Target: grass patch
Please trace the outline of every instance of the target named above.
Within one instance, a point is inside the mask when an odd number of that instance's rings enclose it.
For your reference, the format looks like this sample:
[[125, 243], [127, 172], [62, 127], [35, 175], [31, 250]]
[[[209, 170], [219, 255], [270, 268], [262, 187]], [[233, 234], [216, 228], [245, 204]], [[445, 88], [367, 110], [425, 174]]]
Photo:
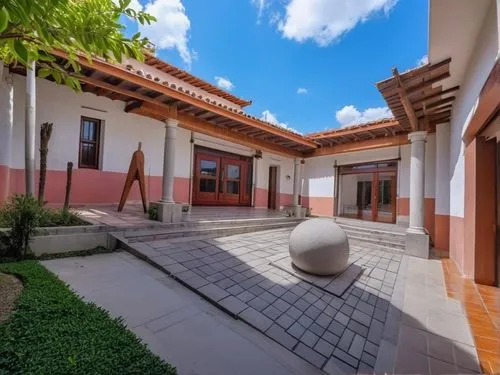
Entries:
[[24, 288], [20, 296], [15, 310], [10, 319], [0, 325], [0, 374], [138, 374], [176, 374], [175, 369], [148, 350], [133, 333], [126, 328], [121, 319], [112, 319], [105, 310], [92, 303], [84, 302], [66, 286], [63, 282], [37, 262], [31, 260], [16, 263], [0, 264], [0, 271], [15, 274], [23, 280]]

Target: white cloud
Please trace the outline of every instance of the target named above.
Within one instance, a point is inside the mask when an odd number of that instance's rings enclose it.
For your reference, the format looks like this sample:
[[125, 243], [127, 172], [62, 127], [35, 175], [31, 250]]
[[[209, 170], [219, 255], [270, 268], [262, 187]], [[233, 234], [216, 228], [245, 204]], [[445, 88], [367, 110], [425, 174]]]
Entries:
[[190, 27], [190, 21], [186, 14], [184, 6], [180, 0], [152, 0], [143, 8], [146, 12], [156, 17], [157, 21], [149, 25], [139, 25], [139, 30], [143, 36], [148, 37], [150, 41], [154, 44], [157, 49], [169, 49], [176, 48], [182, 59], [187, 65], [189, 69], [192, 62], [195, 57], [195, 53], [188, 48], [189, 31]]
[[421, 57], [421, 58], [417, 60], [417, 67], [419, 67], [427, 64], [428, 62], [428, 56], [427, 54]]
[[131, 0], [130, 5], [129, 3], [129, 8], [130, 8], [138, 12], [143, 10], [143, 7], [141, 3], [137, 0]]
[[386, 14], [394, 7], [398, 0], [288, 0], [285, 10], [285, 15], [278, 23], [278, 28], [284, 37], [301, 42], [311, 39], [321, 46], [325, 46], [333, 42], [352, 29], [358, 24], [365, 22], [371, 17], [378, 13], [382, 12]]
[[285, 129], [289, 130], [298, 134], [303, 134], [293, 128], [290, 128], [287, 123], [283, 123], [278, 121], [277, 117], [275, 114], [268, 110], [263, 110], [261, 120], [266, 121], [270, 123], [281, 127]]
[[308, 90], [305, 88], [298, 88], [296, 93], [298, 94], [302, 94], [304, 95], [308, 93]]
[[257, 23], [260, 23], [261, 18], [265, 9], [268, 5], [268, 4], [267, 0], [251, 0], [253, 5], [255, 5], [257, 8], [258, 15], [257, 16]]
[[337, 121], [341, 124], [341, 127], [346, 127], [350, 126], [374, 121], [386, 118], [394, 117], [388, 107], [381, 107], [369, 108], [361, 112], [352, 105], [344, 106], [344, 107], [336, 112], [336, 117]]
[[228, 79], [224, 77], [216, 76], [214, 76], [217, 86], [225, 90], [231, 91], [234, 87], [234, 84]]

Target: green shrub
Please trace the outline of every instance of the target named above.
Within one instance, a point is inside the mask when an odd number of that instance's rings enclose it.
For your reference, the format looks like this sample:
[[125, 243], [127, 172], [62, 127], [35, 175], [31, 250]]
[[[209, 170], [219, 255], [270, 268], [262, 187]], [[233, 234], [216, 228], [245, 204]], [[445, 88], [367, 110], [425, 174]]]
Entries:
[[34, 234], [37, 226], [39, 226], [42, 214], [42, 210], [37, 200], [32, 195], [13, 195], [6, 203], [2, 211], [3, 219], [10, 229], [8, 244], [8, 256], [14, 256], [19, 259], [25, 258], [29, 253], [29, 243], [33, 234]]
[[148, 209], [148, 214], [149, 220], [158, 220], [158, 210], [157, 206], [154, 206], [150, 205]]
[[24, 261], [0, 265], [0, 271], [18, 275], [23, 280], [24, 288], [20, 296], [14, 313], [10, 319], [0, 325], [0, 374], [64, 374], [73, 375], [104, 374], [115, 374], [126, 375], [131, 374], [172, 375], [176, 373], [174, 368], [149, 351], [132, 332], [127, 329], [121, 319], [112, 319], [105, 310], [92, 303], [85, 303], [60, 280], [36, 261]]
[[47, 227], [64, 226], [81, 225], [86, 223], [76, 215], [64, 209], [50, 209], [43, 206], [32, 195], [13, 195], [0, 209], [0, 228], [10, 228], [9, 236], [0, 236], [0, 257], [15, 257], [18, 259], [24, 259], [29, 253], [29, 242], [37, 227]]

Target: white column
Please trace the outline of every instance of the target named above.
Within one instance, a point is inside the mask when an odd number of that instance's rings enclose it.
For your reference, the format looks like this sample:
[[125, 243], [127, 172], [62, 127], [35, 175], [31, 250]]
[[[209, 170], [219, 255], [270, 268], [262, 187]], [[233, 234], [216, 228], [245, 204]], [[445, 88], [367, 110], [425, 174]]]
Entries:
[[[10, 177], [11, 155], [12, 143], [14, 108], [14, 101], [13, 78], [11, 74], [4, 74], [4, 70], [3, 63], [0, 63], [0, 80], [0, 159], [0, 181], [0, 202], [6, 199], [8, 195], [10, 183]], [[1, 171], [2, 169], [6, 170], [2, 175]]]
[[299, 205], [299, 201], [300, 187], [301, 177], [300, 170], [301, 162], [299, 159], [295, 159], [294, 162], [294, 173], [293, 194], [293, 203], [294, 207]]
[[165, 136], [164, 155], [163, 176], [162, 197], [161, 202], [168, 203], [174, 203], [174, 180], [175, 158], [175, 144], [178, 124], [178, 120], [172, 119], [167, 119], [165, 122]]
[[35, 145], [36, 97], [36, 74], [35, 70], [36, 66], [33, 61], [26, 70], [26, 96], [25, 119], [25, 182], [26, 194], [35, 196]]
[[424, 228], [424, 205], [425, 183], [425, 147], [427, 132], [423, 131], [409, 133], [408, 137], [411, 145], [410, 178], [410, 208], [409, 231], [415, 233], [425, 233]]

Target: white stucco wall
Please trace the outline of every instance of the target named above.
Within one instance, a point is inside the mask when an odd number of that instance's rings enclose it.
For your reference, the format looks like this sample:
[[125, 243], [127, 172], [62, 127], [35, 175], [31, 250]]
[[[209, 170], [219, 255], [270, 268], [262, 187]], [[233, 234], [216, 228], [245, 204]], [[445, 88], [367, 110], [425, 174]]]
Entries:
[[476, 41], [474, 50], [469, 61], [467, 69], [459, 92], [457, 98], [454, 103], [450, 129], [450, 162], [449, 166], [450, 188], [450, 215], [464, 218], [464, 145], [462, 141], [462, 136], [470, 121], [475, 109], [480, 92], [490, 72], [494, 65], [499, 52], [498, 28], [497, 15], [495, 9], [496, 4], [492, 1], [491, 10], [487, 14], [481, 31]]
[[[68, 161], [73, 161], [75, 170], [78, 166], [79, 137], [81, 116], [86, 116], [102, 120], [101, 139], [102, 154], [100, 158], [102, 171], [127, 172], [132, 154], [137, 148], [138, 142], [142, 142], [145, 159], [145, 172], [149, 175], [161, 175], [163, 163], [164, 127], [160, 121], [124, 112], [124, 102], [111, 100], [88, 93], [77, 93], [64, 86], [58, 85], [42, 79], [37, 79], [36, 122], [36, 149], [38, 150], [40, 141], [39, 136], [40, 125], [44, 122], [52, 122], [54, 126], [52, 136], [49, 144], [48, 163], [48, 168], [52, 170], [65, 170]], [[14, 74], [14, 126], [11, 168], [24, 169], [24, 164], [25, 82], [25, 78]], [[176, 173], [184, 169], [181, 165], [176, 165]], [[179, 133], [179, 142], [183, 141], [182, 132]], [[36, 151], [37, 165], [39, 164], [39, 153]]]
[[[125, 103], [87, 93], [77, 93], [66, 87], [41, 79], [37, 79], [36, 149], [38, 150], [40, 141], [39, 136], [40, 124], [44, 122], [54, 122], [54, 128], [49, 146], [48, 161], [48, 169], [65, 171], [68, 160], [74, 163], [74, 169], [78, 169], [79, 136], [81, 115], [102, 120], [101, 141], [100, 169], [104, 171], [127, 173], [132, 153], [137, 149], [137, 143], [141, 141], [145, 159], [145, 174], [153, 176], [161, 176], [163, 171], [163, 153], [165, 130], [162, 122], [142, 116], [124, 112]], [[10, 167], [16, 169], [24, 169], [25, 78], [14, 74], [14, 124]], [[293, 159], [263, 151], [263, 158], [258, 160], [254, 184], [263, 189], [268, 189], [268, 180], [269, 166], [278, 166], [279, 179], [278, 188], [281, 194], [293, 194], [293, 181], [294, 163]], [[192, 171], [191, 142], [191, 131], [179, 127], [177, 131], [176, 150], [175, 177], [189, 178]], [[252, 148], [236, 144], [214, 137], [198, 133], [193, 133], [194, 144], [214, 149], [252, 157], [256, 151]], [[39, 165], [39, 151], [35, 165]]]
[[[398, 159], [401, 154], [401, 166], [398, 173], [400, 175], [398, 183], [402, 188], [402, 195], [407, 191], [406, 198], [409, 194], [409, 145], [405, 145], [400, 147], [392, 147], [370, 150], [331, 155], [306, 159], [304, 179], [303, 195], [311, 197], [334, 197], [334, 165], [340, 166], [345, 165], [369, 162]], [[408, 169], [403, 168], [408, 163]], [[433, 186], [433, 180], [429, 184]], [[408, 153], [404, 152], [408, 149]]]
[[264, 189], [268, 189], [269, 185], [269, 166], [278, 166], [278, 190], [284, 194], [293, 194], [294, 164], [294, 159], [279, 155], [269, 153], [264, 151], [261, 159], [257, 159], [257, 168], [256, 175], [257, 173], [256, 186], [259, 188]]

